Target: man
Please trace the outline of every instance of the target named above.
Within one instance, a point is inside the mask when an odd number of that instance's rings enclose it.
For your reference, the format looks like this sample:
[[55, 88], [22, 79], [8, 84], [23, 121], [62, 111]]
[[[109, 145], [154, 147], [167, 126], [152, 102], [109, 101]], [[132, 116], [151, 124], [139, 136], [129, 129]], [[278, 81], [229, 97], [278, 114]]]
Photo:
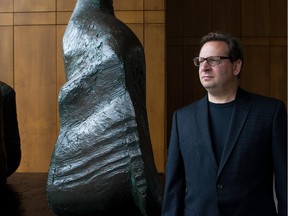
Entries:
[[[166, 177], [162, 212], [162, 216], [253, 216], [262, 216], [287, 215], [287, 113], [284, 103], [278, 100], [250, 93], [239, 87], [238, 82], [243, 63], [243, 53], [240, 43], [234, 38], [228, 35], [219, 33], [210, 33], [202, 38], [199, 56], [194, 59], [194, 64], [199, 67], [199, 77], [202, 85], [207, 90], [207, 94], [204, 98], [176, 111], [174, 114], [166, 168]], [[275, 180], [276, 204], [273, 193], [274, 176]]]

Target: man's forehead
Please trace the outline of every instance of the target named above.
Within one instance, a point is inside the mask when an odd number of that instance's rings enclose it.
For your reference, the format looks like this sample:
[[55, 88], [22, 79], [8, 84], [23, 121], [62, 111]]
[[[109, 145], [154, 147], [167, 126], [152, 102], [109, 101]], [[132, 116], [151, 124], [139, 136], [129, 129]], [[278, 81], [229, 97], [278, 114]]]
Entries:
[[210, 42], [206, 42], [202, 47], [200, 51], [200, 53], [209, 53], [224, 54], [228, 52], [228, 44], [226, 42], [220, 41], [208, 41]]

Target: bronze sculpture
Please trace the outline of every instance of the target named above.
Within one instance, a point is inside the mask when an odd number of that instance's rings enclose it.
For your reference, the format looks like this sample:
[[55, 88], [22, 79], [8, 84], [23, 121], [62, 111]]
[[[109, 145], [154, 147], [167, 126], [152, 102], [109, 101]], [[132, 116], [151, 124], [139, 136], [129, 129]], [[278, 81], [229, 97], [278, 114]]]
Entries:
[[14, 89], [5, 82], [0, 81], [1, 102], [0, 111], [1, 109], [0, 124], [0, 129], [1, 137], [0, 135], [1, 141], [0, 150], [1, 178], [1, 182], [6, 182], [7, 178], [15, 172], [19, 166], [21, 161], [21, 143], [19, 130], [18, 125], [16, 103], [16, 93]]
[[145, 59], [143, 47], [133, 32], [123, 23], [115, 17], [112, 0], [78, 0], [63, 37], [63, 52], [67, 81], [61, 89], [59, 95], [60, 131], [51, 160], [49, 171], [47, 186], [49, 205], [57, 215], [113, 215], [117, 214], [132, 215], [160, 215], [161, 209], [161, 183], [154, 162], [153, 153], [150, 138], [146, 111], [145, 92]]

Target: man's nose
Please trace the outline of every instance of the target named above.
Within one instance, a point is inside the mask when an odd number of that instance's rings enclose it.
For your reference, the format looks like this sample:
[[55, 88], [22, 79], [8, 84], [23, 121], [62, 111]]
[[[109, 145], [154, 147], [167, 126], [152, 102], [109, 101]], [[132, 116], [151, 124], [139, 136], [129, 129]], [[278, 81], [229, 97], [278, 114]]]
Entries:
[[200, 68], [203, 70], [211, 69], [209, 68], [212, 66], [209, 65], [207, 59], [206, 59], [200, 64]]

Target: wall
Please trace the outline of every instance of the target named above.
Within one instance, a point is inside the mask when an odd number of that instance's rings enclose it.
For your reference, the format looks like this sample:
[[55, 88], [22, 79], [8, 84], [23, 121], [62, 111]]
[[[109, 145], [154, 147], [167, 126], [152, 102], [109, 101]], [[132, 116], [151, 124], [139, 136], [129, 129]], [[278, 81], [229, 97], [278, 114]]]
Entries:
[[[62, 46], [61, 42], [67, 23], [77, 0], [0, 0], [0, 79], [14, 88], [16, 92], [16, 98], [19, 126], [22, 145], [22, 159], [18, 172], [47, 172], [50, 162], [50, 158], [59, 132], [58, 94], [61, 87], [65, 82], [65, 75], [62, 57]], [[147, 108], [150, 131], [156, 165], [159, 172], [164, 172], [165, 130], [165, 9], [164, 0], [114, 0], [115, 15], [130, 27], [135, 33], [143, 44], [146, 56], [147, 90]]]
[[275, 97], [283, 101], [287, 104], [287, 0], [208, 0], [204, 1], [192, 0], [183, 0], [179, 1], [167, 0], [166, 12], [167, 33], [166, 31], [167, 43], [167, 136], [169, 137], [171, 125], [171, 120], [173, 112], [178, 108], [187, 104], [201, 97], [206, 93], [199, 81], [198, 74], [198, 69], [193, 64], [192, 59], [198, 55], [200, 38], [211, 31], [221, 31], [228, 32], [241, 39], [244, 47], [244, 66], [240, 81], [241, 86], [246, 89], [261, 94]]

